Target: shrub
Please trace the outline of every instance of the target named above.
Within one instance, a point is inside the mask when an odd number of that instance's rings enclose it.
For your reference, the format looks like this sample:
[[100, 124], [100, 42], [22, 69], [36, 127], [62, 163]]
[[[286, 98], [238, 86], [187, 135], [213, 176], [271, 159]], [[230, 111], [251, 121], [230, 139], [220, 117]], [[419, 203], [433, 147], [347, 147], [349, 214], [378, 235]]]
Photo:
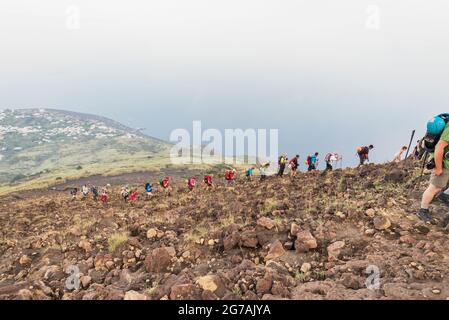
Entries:
[[129, 239], [126, 233], [114, 233], [108, 240], [109, 250], [110, 252], [114, 252]]

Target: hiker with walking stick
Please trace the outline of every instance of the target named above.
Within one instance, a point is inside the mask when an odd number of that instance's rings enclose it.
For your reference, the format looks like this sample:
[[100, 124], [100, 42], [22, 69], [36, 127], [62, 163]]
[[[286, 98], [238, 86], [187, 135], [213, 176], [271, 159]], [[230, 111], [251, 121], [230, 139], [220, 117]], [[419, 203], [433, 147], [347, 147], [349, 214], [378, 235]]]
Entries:
[[[424, 138], [424, 146], [429, 154], [430, 156], [430, 160], [427, 164], [427, 169], [433, 170], [428, 187], [423, 194], [421, 203], [421, 207], [417, 213], [416, 213], [419, 218], [426, 222], [433, 221], [429, 211], [429, 206], [435, 197], [444, 203], [449, 206], [449, 196], [441, 191], [447, 187], [449, 180], [449, 114], [441, 114], [430, 120], [427, 124], [427, 132]], [[443, 220], [443, 225], [446, 226], [449, 222], [449, 215]]]
[[401, 162], [403, 153], [407, 150], [408, 150], [407, 146], [403, 146], [394, 156], [393, 162], [397, 163]]

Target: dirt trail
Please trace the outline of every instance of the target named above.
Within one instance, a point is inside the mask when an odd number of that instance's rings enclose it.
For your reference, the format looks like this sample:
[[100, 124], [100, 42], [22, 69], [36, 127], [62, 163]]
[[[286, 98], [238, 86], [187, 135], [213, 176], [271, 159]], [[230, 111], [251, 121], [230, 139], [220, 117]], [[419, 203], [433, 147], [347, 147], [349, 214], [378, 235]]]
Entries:
[[[428, 177], [419, 178], [419, 165], [412, 163], [403, 163], [398, 167], [391, 165], [369, 165], [362, 168], [326, 173], [300, 174], [295, 179], [270, 177], [265, 182], [239, 180], [234, 187], [228, 187], [222, 181], [212, 190], [201, 185], [192, 192], [188, 192], [184, 179], [178, 178], [170, 195], [159, 192], [147, 200], [141, 193], [136, 203], [126, 203], [119, 197], [119, 185], [125, 182], [141, 186], [148, 173], [137, 173], [120, 177], [113, 181], [110, 201], [106, 204], [89, 199], [71, 201], [67, 192], [42, 191], [28, 194], [22, 200], [10, 195], [0, 200], [1, 241], [0, 246], [0, 298], [7, 299], [337, 299], [449, 299], [449, 279], [448, 231], [437, 225], [425, 224], [413, 216], [419, 205], [419, 198]], [[78, 289], [66, 285], [70, 270], [75, 266], [80, 283]], [[73, 182], [77, 184], [87, 183], [104, 184], [102, 176]], [[448, 210], [437, 203], [432, 209], [439, 220]], [[371, 287], [369, 280], [374, 278], [379, 270], [380, 287]]]

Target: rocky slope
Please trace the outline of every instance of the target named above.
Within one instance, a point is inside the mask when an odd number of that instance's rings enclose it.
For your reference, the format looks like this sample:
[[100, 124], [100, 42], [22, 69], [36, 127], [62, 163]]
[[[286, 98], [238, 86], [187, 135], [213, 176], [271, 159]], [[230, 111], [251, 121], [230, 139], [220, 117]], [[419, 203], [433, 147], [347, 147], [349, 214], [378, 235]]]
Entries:
[[[103, 204], [90, 198], [71, 201], [66, 193], [49, 192], [21, 199], [12, 195], [1, 198], [0, 299], [300, 299], [447, 299], [449, 295], [448, 232], [437, 224], [424, 224], [413, 215], [419, 204], [419, 197], [426, 184], [427, 176], [420, 178], [417, 163], [402, 163], [398, 167], [391, 165], [369, 165], [359, 169], [338, 170], [331, 173], [301, 174], [296, 179], [269, 177], [265, 182], [241, 180], [232, 188], [220, 181], [213, 191], [202, 186], [188, 193], [184, 181], [178, 181], [171, 195], [157, 192], [153, 198], [126, 203], [120, 199], [118, 188], [114, 188], [110, 203]], [[433, 208], [439, 220], [448, 209], [437, 203]], [[377, 269], [380, 274], [379, 287], [365, 285], [377, 283], [369, 278]], [[70, 271], [79, 270], [74, 279]]]

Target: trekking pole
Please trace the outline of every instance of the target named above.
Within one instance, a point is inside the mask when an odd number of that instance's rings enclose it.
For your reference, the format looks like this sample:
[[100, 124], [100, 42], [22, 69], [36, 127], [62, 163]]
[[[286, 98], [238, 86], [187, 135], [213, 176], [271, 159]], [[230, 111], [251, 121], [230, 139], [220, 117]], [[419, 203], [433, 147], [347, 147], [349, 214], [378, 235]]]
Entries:
[[426, 164], [429, 153], [426, 150], [424, 157], [422, 168], [420, 177], [422, 177], [423, 176]]
[[413, 130], [411, 136], [411, 137], [408, 148], [406, 154], [405, 159], [409, 158], [408, 157], [409, 152], [413, 139], [415, 134], [415, 130]]

